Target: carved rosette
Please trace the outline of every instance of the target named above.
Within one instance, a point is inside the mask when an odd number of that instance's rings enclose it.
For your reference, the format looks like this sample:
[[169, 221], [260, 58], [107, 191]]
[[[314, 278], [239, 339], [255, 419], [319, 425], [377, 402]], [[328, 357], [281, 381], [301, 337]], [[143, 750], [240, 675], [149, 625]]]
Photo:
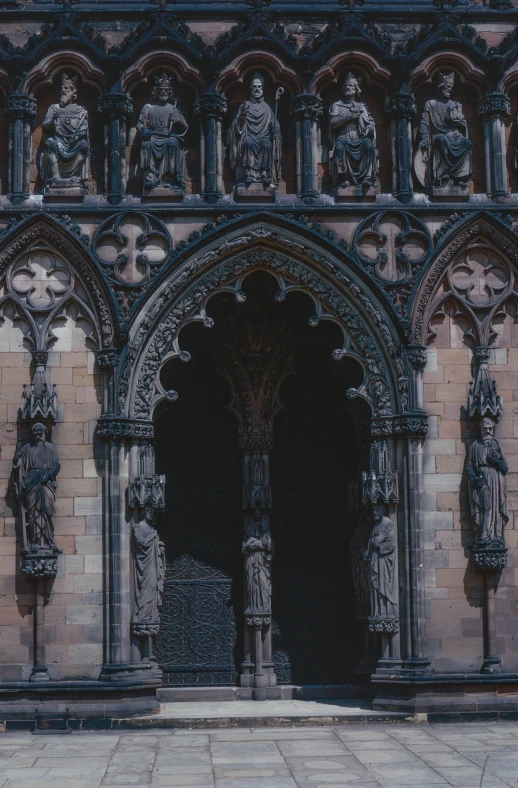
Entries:
[[108, 93], [101, 96], [99, 99], [98, 109], [106, 123], [116, 120], [128, 121], [131, 117], [133, 112], [133, 102], [131, 98], [124, 93]]
[[321, 98], [313, 94], [299, 94], [290, 102], [289, 109], [290, 113], [295, 120], [309, 120], [317, 122], [321, 119], [323, 112], [323, 102]]
[[154, 438], [154, 426], [153, 422], [145, 420], [131, 419], [109, 415], [100, 417], [97, 428], [97, 435], [100, 439], [108, 441], [131, 442], [151, 442]]
[[427, 347], [420, 345], [410, 345], [405, 348], [406, 357], [413, 368], [417, 371], [423, 371], [427, 362]]
[[203, 118], [213, 117], [221, 120], [227, 112], [227, 101], [225, 97], [219, 93], [215, 92], [209, 92], [200, 95], [195, 99], [194, 106], [194, 110], [198, 117]]
[[6, 114], [10, 120], [21, 119], [27, 121], [31, 121], [36, 117], [37, 111], [37, 103], [35, 98], [24, 94], [14, 93], [7, 98], [6, 107]]
[[376, 633], [387, 634], [397, 634], [399, 631], [399, 618], [391, 618], [369, 617], [368, 621], [369, 631]]
[[494, 117], [506, 118], [510, 116], [511, 112], [511, 108], [510, 101], [507, 95], [499, 93], [491, 93], [480, 97], [477, 101], [477, 110], [478, 116], [485, 120]]
[[417, 114], [417, 108], [413, 94], [405, 93], [396, 93], [386, 99], [385, 104], [385, 112], [399, 120], [403, 118], [410, 120]]
[[504, 547], [479, 547], [475, 545], [472, 549], [471, 554], [473, 569], [486, 573], [497, 573], [502, 571], [507, 567], [508, 549]]

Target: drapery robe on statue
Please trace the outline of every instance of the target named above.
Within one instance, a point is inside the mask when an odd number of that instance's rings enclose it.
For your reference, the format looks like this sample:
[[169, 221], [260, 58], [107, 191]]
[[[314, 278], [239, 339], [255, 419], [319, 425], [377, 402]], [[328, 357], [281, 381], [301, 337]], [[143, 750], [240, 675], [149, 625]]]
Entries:
[[[182, 140], [188, 129], [188, 125], [183, 115], [174, 105], [168, 103], [164, 105], [156, 104], [146, 104], [143, 108], [137, 124], [137, 130], [142, 138], [140, 163], [144, 173], [144, 188], [149, 189], [170, 183], [180, 187], [184, 187], [184, 156], [182, 148]], [[176, 127], [178, 131], [172, 131]]]
[[330, 110], [331, 148], [329, 158], [329, 165], [330, 173], [333, 178], [343, 177], [344, 185], [374, 185], [378, 174], [378, 153], [376, 145], [376, 134], [374, 120], [367, 106], [361, 102], [350, 102], [338, 101], [333, 104]]
[[423, 162], [423, 151], [419, 147], [415, 159], [415, 171], [422, 185], [440, 186], [442, 178], [452, 179], [455, 184], [467, 183], [474, 176], [473, 144], [467, 137], [467, 125], [462, 113], [462, 105], [458, 102], [432, 99], [427, 102], [419, 125], [420, 141], [425, 143], [429, 163]]
[[237, 179], [254, 182], [278, 184], [281, 176], [280, 167], [282, 142], [279, 123], [274, 121], [274, 115], [272, 110], [264, 100], [257, 101], [249, 100], [245, 102], [246, 114], [244, 118], [238, 113], [231, 126], [230, 162], [232, 169], [238, 168]]
[[[477, 539], [483, 542], [504, 542], [504, 528], [508, 520], [506, 496], [506, 481], [505, 477], [508, 467], [497, 440], [493, 440], [488, 448], [480, 438], [469, 446], [466, 461], [466, 473], [469, 484], [469, 494], [472, 520]], [[476, 486], [475, 481], [477, 477], [482, 477], [482, 486]]]
[[54, 104], [49, 107], [43, 123], [43, 130], [50, 135], [44, 142], [44, 151], [41, 157], [40, 175], [45, 184], [55, 184], [61, 182], [66, 185], [67, 180], [71, 185], [87, 182], [89, 169], [88, 112], [84, 107], [76, 104], [69, 104], [62, 107], [58, 104]]
[[13, 464], [16, 472], [15, 477], [15, 489], [24, 511], [27, 547], [30, 551], [47, 550], [57, 551], [54, 539], [54, 515], [57, 485], [56, 477], [60, 469], [56, 449], [51, 443], [33, 441], [22, 448], [16, 455]]
[[273, 556], [273, 546], [270, 533], [266, 532], [255, 536], [251, 536], [243, 541], [242, 550], [245, 557], [244, 565], [245, 585], [245, 615], [271, 615], [271, 568]]
[[134, 523], [132, 532], [133, 552], [134, 596], [132, 623], [132, 630], [135, 635], [157, 635], [159, 622], [159, 608], [161, 604], [165, 577], [165, 558], [164, 545], [159, 539], [157, 531], [145, 521]]
[[396, 537], [394, 523], [388, 518], [384, 516], [380, 523], [372, 529], [367, 552], [370, 563], [370, 585], [371, 607], [371, 618], [385, 618], [392, 619], [398, 617], [398, 606], [397, 583], [395, 568]]

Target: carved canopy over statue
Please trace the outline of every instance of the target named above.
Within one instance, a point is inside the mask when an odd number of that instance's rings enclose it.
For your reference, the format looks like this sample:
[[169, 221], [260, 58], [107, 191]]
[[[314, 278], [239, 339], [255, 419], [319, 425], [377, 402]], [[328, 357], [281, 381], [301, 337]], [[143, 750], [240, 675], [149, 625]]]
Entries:
[[426, 102], [419, 126], [419, 144], [414, 161], [414, 166], [417, 177], [423, 186], [446, 187], [452, 182], [453, 186], [466, 186], [474, 175], [473, 145], [467, 136], [467, 125], [464, 117], [461, 103], [450, 99], [454, 85], [454, 73], [440, 73], [437, 88], [437, 98]]
[[273, 556], [273, 546], [267, 514], [263, 512], [260, 506], [256, 505], [246, 525], [242, 546], [242, 551], [245, 557], [244, 564], [245, 588], [245, 616], [271, 616], [271, 568]]
[[54, 513], [57, 487], [56, 480], [60, 467], [55, 446], [46, 440], [46, 430], [43, 424], [37, 422], [32, 429], [34, 440], [17, 450], [13, 462], [15, 491], [22, 508], [22, 523], [25, 529], [25, 541], [27, 550], [34, 553], [45, 552], [59, 552], [54, 541]]
[[264, 99], [264, 78], [259, 74], [254, 74], [250, 83], [250, 98], [242, 103], [230, 129], [230, 165], [236, 172], [236, 181], [249, 185], [257, 183], [278, 185], [281, 175], [280, 170], [282, 142], [280, 128], [273, 111]]
[[372, 509], [373, 526], [365, 555], [365, 559], [370, 563], [370, 579], [371, 613], [369, 621], [372, 623], [389, 621], [399, 618], [396, 567], [396, 535], [395, 526], [391, 519], [385, 516], [383, 507], [379, 504], [373, 504]]
[[84, 107], [76, 103], [77, 97], [77, 78], [63, 74], [61, 79], [60, 102], [50, 106], [43, 122], [43, 131], [47, 135], [43, 145], [43, 152], [40, 162], [40, 174], [46, 187], [71, 188], [82, 186], [87, 182], [89, 171], [89, 155], [90, 151], [88, 123], [88, 112]]
[[170, 78], [164, 73], [161, 77], [155, 77], [152, 92], [152, 102], [143, 106], [137, 125], [137, 130], [142, 140], [141, 151], [141, 165], [144, 175], [144, 193], [159, 187], [183, 189], [185, 184], [183, 142], [188, 129], [188, 124], [173, 98], [173, 90]]
[[133, 524], [132, 537], [134, 576], [133, 580], [134, 596], [132, 623], [132, 631], [135, 636], [153, 636], [158, 633], [159, 621], [159, 608], [162, 603], [162, 598], [165, 576], [165, 549], [154, 526], [157, 511], [150, 506], [145, 506], [140, 520]]
[[495, 423], [491, 417], [483, 417], [480, 422], [481, 437], [469, 445], [466, 462], [466, 473], [468, 480], [471, 514], [477, 546], [491, 546], [504, 547], [504, 529], [508, 520], [506, 490], [506, 477], [508, 466], [498, 441], [494, 439]]
[[375, 186], [379, 165], [379, 158], [376, 143], [376, 131], [373, 117], [367, 105], [359, 100], [361, 95], [359, 78], [348, 72], [344, 85], [344, 99], [333, 103], [330, 109], [330, 141], [329, 168], [331, 176], [340, 182], [340, 186], [344, 188], [351, 186]]

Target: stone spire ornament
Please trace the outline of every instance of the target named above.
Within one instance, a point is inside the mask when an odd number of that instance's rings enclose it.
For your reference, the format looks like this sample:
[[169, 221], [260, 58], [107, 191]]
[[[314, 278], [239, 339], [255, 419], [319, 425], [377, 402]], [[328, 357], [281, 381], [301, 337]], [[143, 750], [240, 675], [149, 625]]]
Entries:
[[32, 383], [28, 386], [24, 385], [22, 394], [21, 415], [22, 421], [32, 421], [37, 419], [48, 420], [56, 424], [58, 417], [58, 401], [57, 388], [55, 384], [51, 387], [47, 376], [46, 367], [49, 354], [45, 351], [36, 351], [32, 353], [35, 364], [35, 369]]

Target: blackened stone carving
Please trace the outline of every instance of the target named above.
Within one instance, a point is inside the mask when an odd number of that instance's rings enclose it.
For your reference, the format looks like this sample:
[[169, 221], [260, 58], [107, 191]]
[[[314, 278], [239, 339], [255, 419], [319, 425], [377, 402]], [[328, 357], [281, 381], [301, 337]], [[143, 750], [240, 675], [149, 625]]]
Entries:
[[97, 435], [100, 439], [111, 441], [131, 442], [148, 441], [154, 439], [154, 426], [153, 422], [145, 420], [136, 420], [108, 415], [105, 417], [101, 417], [98, 422]]
[[382, 627], [381, 631], [393, 631], [393, 622], [398, 619], [399, 614], [396, 569], [396, 533], [395, 526], [391, 519], [385, 516], [383, 507], [375, 503], [372, 508], [372, 514], [373, 526], [365, 555], [365, 559], [370, 562], [370, 586], [371, 614], [369, 618], [369, 628], [373, 631], [380, 631], [378, 625]]
[[414, 159], [414, 167], [418, 180], [423, 186], [444, 189], [450, 186], [466, 188], [474, 173], [473, 148], [472, 142], [467, 138], [467, 126], [460, 102], [450, 100], [454, 84], [454, 73], [440, 73], [437, 88], [437, 98], [426, 102], [419, 126], [419, 146]]
[[269, 524], [269, 517], [258, 504], [249, 517], [245, 527], [242, 551], [245, 557], [244, 564], [245, 586], [245, 618], [263, 616], [262, 626], [270, 623], [271, 611], [271, 569], [273, 554], [273, 546]]
[[479, 548], [475, 546], [472, 550], [471, 555], [474, 569], [487, 573], [495, 573], [503, 571], [507, 565], [508, 550], [504, 547], [499, 548], [483, 547]]
[[416, 371], [423, 371], [427, 363], [427, 350], [426, 346], [418, 345], [410, 345], [405, 348], [406, 356], [409, 362]]
[[480, 423], [481, 437], [469, 446], [466, 462], [466, 473], [468, 480], [471, 515], [476, 541], [475, 547], [505, 547], [504, 528], [509, 519], [507, 512], [506, 475], [508, 471], [508, 466], [498, 441], [494, 437], [495, 421], [488, 417], [483, 417]]
[[[249, 187], [255, 184], [261, 184], [265, 187], [276, 187], [281, 177], [280, 169], [282, 142], [280, 127], [274, 112], [264, 99], [264, 80], [261, 74], [253, 74], [250, 84], [250, 99], [242, 103], [232, 124], [230, 132], [230, 163], [236, 174], [236, 183]], [[282, 94], [278, 88], [276, 99], [276, 103]]]
[[33, 421], [37, 418], [49, 419], [56, 423], [58, 416], [58, 405], [57, 388], [55, 384], [51, 387], [47, 378], [46, 369], [48, 354], [46, 351], [34, 351], [32, 354], [35, 365], [35, 369], [32, 384], [28, 387], [24, 385], [22, 394], [21, 415], [22, 420]]
[[51, 194], [53, 189], [66, 189], [70, 197], [69, 189], [78, 190], [78, 194], [84, 193], [89, 172], [89, 156], [90, 152], [87, 109], [77, 104], [77, 77], [69, 77], [63, 73], [61, 80], [60, 102], [50, 106], [43, 122], [43, 130], [48, 135], [44, 143], [44, 150], [41, 160], [40, 174], [45, 186], [45, 194]]
[[330, 108], [330, 126], [331, 132], [329, 162], [330, 174], [342, 187], [359, 186], [366, 188], [375, 186], [379, 167], [375, 125], [372, 115], [366, 104], [360, 101], [360, 78], [348, 72], [344, 85], [344, 100], [337, 101]]
[[143, 511], [141, 520], [134, 523], [132, 533], [134, 584], [134, 601], [131, 630], [136, 637], [148, 636], [156, 636], [159, 628], [159, 609], [161, 605], [165, 578], [165, 546], [160, 540], [154, 525], [157, 509], [147, 504]]
[[141, 155], [141, 165], [144, 175], [143, 193], [150, 196], [154, 189], [164, 189], [171, 197], [175, 192], [181, 196], [185, 184], [184, 167], [183, 140], [188, 130], [188, 124], [173, 98], [173, 90], [170, 78], [164, 73], [161, 77], [155, 77], [152, 93], [152, 102], [145, 105], [142, 110], [137, 125], [137, 130], [142, 140]]
[[356, 616], [359, 620], [364, 621], [368, 619], [370, 612], [370, 597], [369, 574], [368, 564], [364, 558], [369, 542], [369, 537], [370, 527], [366, 517], [362, 516], [353, 534], [349, 548], [356, 603]]
[[30, 187], [31, 135], [31, 126], [37, 114], [37, 103], [33, 97], [19, 93], [14, 93], [9, 96], [6, 103], [6, 113], [10, 121], [9, 132], [9, 144], [11, 152], [9, 166], [9, 197], [14, 204], [24, 201], [29, 195]]

